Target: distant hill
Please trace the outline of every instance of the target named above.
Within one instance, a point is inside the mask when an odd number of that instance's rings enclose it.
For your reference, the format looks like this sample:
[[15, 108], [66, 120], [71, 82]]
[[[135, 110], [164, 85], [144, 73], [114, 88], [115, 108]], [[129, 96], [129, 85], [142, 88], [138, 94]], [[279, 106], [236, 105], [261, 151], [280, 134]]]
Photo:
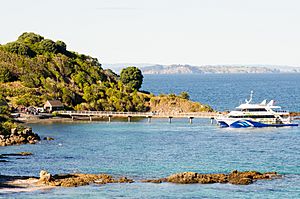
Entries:
[[135, 66], [141, 69], [144, 74], [207, 74], [211, 74], [218, 73], [222, 74], [227, 73], [300, 73], [300, 67], [287, 66], [281, 65], [212, 65], [194, 66], [186, 64], [183, 65], [179, 64], [166, 65], [160, 64], [135, 63], [134, 63], [119, 63], [115, 64], [102, 64], [103, 68], [110, 68], [115, 72], [119, 74], [122, 68], [130, 66]]
[[182, 65], [178, 65], [174, 64], [176, 65], [156, 65], [140, 67], [144, 74], [208, 74], [215, 74], [222, 73], [220, 74], [229, 73], [290, 73], [299, 72], [300, 74], [300, 68], [296, 67], [287, 67], [265, 66], [242, 66], [244, 65], [239, 66], [233, 65], [235, 66], [227, 65], [210, 65], [200, 66]]

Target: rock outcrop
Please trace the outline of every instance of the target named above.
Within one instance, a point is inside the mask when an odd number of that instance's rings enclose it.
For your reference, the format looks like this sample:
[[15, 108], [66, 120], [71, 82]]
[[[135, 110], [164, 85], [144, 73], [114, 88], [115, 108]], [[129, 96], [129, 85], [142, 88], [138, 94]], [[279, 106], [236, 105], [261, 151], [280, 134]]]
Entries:
[[[0, 188], [13, 188], [11, 187], [32, 191], [58, 187], [75, 187], [93, 184], [122, 183], [133, 183], [134, 181], [126, 177], [122, 177], [118, 179], [114, 179], [111, 175], [103, 174], [81, 174], [83, 173], [65, 174], [52, 175], [48, 172], [43, 169], [40, 173], [40, 177], [24, 176], [8, 176], [0, 175]], [[252, 183], [258, 180], [264, 180], [277, 178], [282, 177], [275, 172], [260, 173], [255, 171], [246, 171], [244, 172], [234, 171], [228, 174], [203, 174], [192, 172], [187, 172], [175, 174], [165, 178], [145, 180], [141, 182], [150, 183], [160, 183], [164, 182], [186, 184], [193, 184], [197, 183], [201, 184], [216, 183], [229, 183], [239, 185], [247, 185]]]
[[48, 172], [44, 170], [41, 170], [40, 172], [40, 176], [39, 181], [45, 183], [47, 183], [53, 180], [53, 179], [52, 175]]
[[148, 182], [157, 183], [168, 182], [173, 183], [188, 184], [201, 183], [199, 184], [220, 183], [229, 183], [237, 185], [245, 185], [252, 184], [254, 181], [259, 180], [265, 180], [277, 178], [281, 176], [275, 172], [260, 173], [256, 171], [250, 171], [240, 172], [236, 170], [234, 171], [233, 171], [229, 174], [203, 174], [192, 172], [177, 173], [165, 178], [157, 179], [144, 180], [141, 182]]
[[172, 95], [159, 96], [150, 98], [150, 104], [149, 102], [150, 111], [157, 113], [164, 114], [178, 114], [182, 113], [199, 112], [213, 112], [213, 110], [210, 106], [202, 104], [198, 102], [194, 102], [190, 100], [181, 98], [177, 96], [175, 96], [171, 94]]
[[135, 182], [131, 179], [129, 179], [125, 177], [122, 177], [118, 179], [114, 179], [112, 176], [105, 174], [83, 174], [79, 173], [69, 174], [64, 174], [52, 175], [46, 171], [42, 170], [40, 173], [40, 177], [38, 183], [38, 184], [42, 184], [52, 186], [73, 187], [88, 185], [92, 183], [98, 184], [117, 183], [130, 183]]
[[18, 145], [23, 144], [34, 144], [41, 140], [38, 134], [33, 133], [31, 128], [26, 128], [22, 130], [18, 130], [17, 128], [15, 128], [11, 129], [11, 134], [4, 134], [0, 133], [0, 146]]

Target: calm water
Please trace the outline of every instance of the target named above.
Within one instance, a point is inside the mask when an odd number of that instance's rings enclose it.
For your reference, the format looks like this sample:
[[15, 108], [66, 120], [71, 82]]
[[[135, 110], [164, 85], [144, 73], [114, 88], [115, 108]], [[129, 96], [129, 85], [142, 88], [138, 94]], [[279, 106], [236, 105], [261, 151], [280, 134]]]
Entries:
[[[207, 173], [228, 172], [235, 169], [244, 170], [275, 171], [284, 174], [284, 178], [271, 181], [260, 181], [248, 186], [237, 186], [228, 184], [190, 185], [180, 185], [164, 183], [160, 184], [143, 183], [95, 185], [73, 188], [64, 188], [28, 193], [0, 194], [4, 198], [300, 198], [300, 154], [299, 127], [291, 128], [233, 129], [222, 129], [210, 124], [210, 120], [198, 119], [191, 125], [185, 120], [174, 120], [170, 125], [166, 119], [157, 119], [148, 124], [146, 120], [131, 123], [115, 121], [111, 123], [103, 122], [97, 122], [54, 124], [32, 124], [33, 130], [41, 135], [54, 137], [55, 141], [43, 141], [39, 144], [5, 147], [0, 148], [0, 153], [10, 153], [24, 151], [31, 151], [34, 155], [18, 159], [11, 157], [7, 163], [0, 163], [1, 174], [12, 175], [37, 175], [41, 169], [45, 169], [52, 173], [68, 173], [73, 172], [96, 173], [108, 173], [117, 177], [123, 175], [134, 179], [157, 178], [167, 176], [175, 172], [192, 171]], [[196, 76], [146, 76], [144, 89], [155, 93], [189, 91], [192, 98], [210, 104], [219, 109], [226, 109], [236, 105], [235, 101], [247, 97], [250, 89], [255, 90], [257, 99], [262, 100], [264, 96], [258, 92], [264, 87], [258, 85], [267, 85], [266, 80], [271, 79], [278, 84], [282, 84], [285, 89], [278, 87], [273, 92], [273, 86], [264, 89], [264, 93], [267, 98], [275, 97], [291, 110], [299, 110], [299, 75], [270, 76], [266, 75], [247, 75], [243, 76], [227, 75], [202, 75]], [[223, 103], [221, 103], [214, 94], [222, 97]], [[254, 89], [250, 87], [247, 82], [258, 87]], [[244, 88], [242, 93], [237, 92], [240, 88]], [[213, 101], [208, 100], [210, 95]], [[171, 90], [171, 86], [177, 89]], [[236, 92], [235, 96], [230, 92]], [[287, 87], [289, 91], [284, 91]]]
[[254, 102], [259, 103], [265, 99], [269, 100], [274, 99], [278, 105], [280, 105], [290, 111], [296, 111], [300, 112], [300, 74], [294, 74], [228, 74], [224, 75], [218, 74], [188, 75], [146, 75], [144, 81], [143, 87], [142, 89], [150, 91], [156, 94], [165, 93], [174, 93], [178, 94], [183, 91], [187, 91], [190, 95], [192, 100], [199, 101], [203, 103], [211, 105], [215, 109], [219, 111], [226, 110], [230, 110], [237, 106], [247, 98], [249, 98], [250, 92], [252, 89], [254, 92]]

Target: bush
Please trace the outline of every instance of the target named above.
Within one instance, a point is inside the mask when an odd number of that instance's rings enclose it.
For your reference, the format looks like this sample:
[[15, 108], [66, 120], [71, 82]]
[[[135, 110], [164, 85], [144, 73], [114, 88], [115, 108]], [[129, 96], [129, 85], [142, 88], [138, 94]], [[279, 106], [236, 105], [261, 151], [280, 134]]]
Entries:
[[56, 45], [59, 52], [64, 53], [65, 53], [67, 49], [67, 45], [62, 41], [56, 41]]
[[28, 46], [22, 43], [18, 42], [13, 42], [6, 44], [4, 47], [5, 50], [9, 52], [17, 54], [26, 56], [33, 57], [35, 56], [35, 52], [31, 50]]
[[38, 43], [37, 51], [39, 54], [52, 53], [57, 53], [59, 51], [57, 46], [55, 42], [49, 39], [45, 39]]
[[18, 41], [26, 44], [31, 45], [41, 41], [45, 38], [37, 34], [31, 32], [27, 33], [29, 32], [24, 32], [23, 34], [18, 37]]
[[186, 92], [184, 91], [180, 93], [179, 96], [180, 98], [189, 100], [190, 98], [189, 94]]
[[9, 82], [13, 81], [14, 78], [12, 73], [6, 68], [2, 67], [0, 67], [0, 82], [5, 83], [5, 82]]

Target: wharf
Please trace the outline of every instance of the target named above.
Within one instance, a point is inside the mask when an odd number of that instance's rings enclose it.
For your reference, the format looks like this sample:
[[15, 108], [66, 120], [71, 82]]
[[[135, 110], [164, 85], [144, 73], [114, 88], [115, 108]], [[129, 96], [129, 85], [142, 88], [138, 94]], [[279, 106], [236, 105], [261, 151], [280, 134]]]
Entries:
[[168, 118], [170, 123], [173, 118], [188, 118], [190, 123], [192, 123], [193, 118], [207, 118], [212, 119], [218, 115], [219, 115], [219, 113], [213, 112], [201, 112], [179, 113], [169, 113], [147, 112], [124, 112], [104, 111], [58, 111], [57, 114], [63, 116], [69, 116], [73, 119], [75, 119], [75, 117], [88, 117], [92, 121], [93, 117], [98, 117], [107, 118], [110, 123], [113, 117], [120, 118], [128, 118], [128, 122], [130, 122], [132, 117], [141, 118], [148, 118], [148, 121], [151, 122], [151, 118]]

